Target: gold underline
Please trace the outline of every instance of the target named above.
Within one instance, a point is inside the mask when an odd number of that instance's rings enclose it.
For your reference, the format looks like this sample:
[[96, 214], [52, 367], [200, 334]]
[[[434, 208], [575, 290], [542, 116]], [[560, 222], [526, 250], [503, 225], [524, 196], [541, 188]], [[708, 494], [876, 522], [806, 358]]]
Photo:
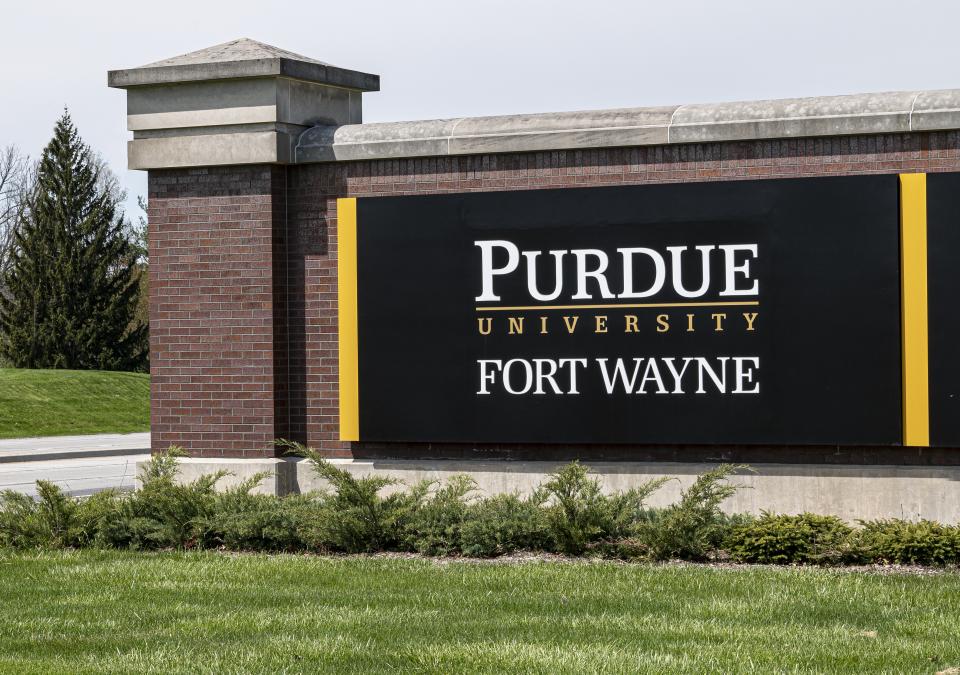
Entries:
[[620, 304], [574, 305], [545, 305], [523, 306], [477, 306], [475, 310], [479, 312], [492, 311], [524, 311], [547, 310], [575, 310], [661, 308], [698, 307], [752, 306], [759, 306], [759, 301], [721, 301], [717, 302], [684, 302], [662, 303]]

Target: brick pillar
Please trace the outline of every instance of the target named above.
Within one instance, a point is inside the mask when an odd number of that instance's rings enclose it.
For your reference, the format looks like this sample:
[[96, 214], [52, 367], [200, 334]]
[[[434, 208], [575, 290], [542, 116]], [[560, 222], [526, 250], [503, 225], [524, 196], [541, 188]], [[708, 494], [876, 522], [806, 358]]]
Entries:
[[[177, 444], [194, 457], [274, 458], [276, 438], [306, 439], [304, 322], [290, 324], [290, 278], [302, 275], [303, 263], [288, 255], [287, 176], [302, 134], [309, 129], [331, 131], [341, 125], [361, 122], [361, 93], [379, 89], [379, 76], [340, 68], [248, 39], [240, 39], [141, 67], [109, 72], [108, 84], [127, 92], [127, 123], [134, 136], [128, 146], [128, 167], [149, 170], [149, 207], [152, 446], [155, 452]], [[291, 388], [291, 369], [297, 374]]]
[[155, 171], [149, 173], [152, 442], [154, 452], [177, 444], [196, 457], [274, 457], [273, 439], [289, 435], [286, 401], [285, 180], [284, 166], [254, 166]]

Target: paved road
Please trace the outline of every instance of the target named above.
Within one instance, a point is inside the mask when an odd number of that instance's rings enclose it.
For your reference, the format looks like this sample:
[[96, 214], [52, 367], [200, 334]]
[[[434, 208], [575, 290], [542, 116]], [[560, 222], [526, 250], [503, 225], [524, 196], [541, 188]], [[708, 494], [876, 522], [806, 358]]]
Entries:
[[89, 457], [74, 459], [25, 462], [9, 462], [0, 464], [0, 490], [10, 489], [32, 495], [36, 493], [35, 481], [42, 479], [50, 481], [56, 484], [69, 494], [76, 495], [87, 495], [109, 488], [132, 489], [136, 472], [136, 462], [148, 459], [149, 454], [113, 456]]
[[149, 457], [150, 433], [137, 434], [107, 434], [99, 435], [0, 440], [0, 490], [11, 489], [29, 494], [36, 494], [35, 481], [41, 479], [53, 482], [72, 495], [87, 495], [108, 488], [132, 489], [136, 473], [136, 463]]

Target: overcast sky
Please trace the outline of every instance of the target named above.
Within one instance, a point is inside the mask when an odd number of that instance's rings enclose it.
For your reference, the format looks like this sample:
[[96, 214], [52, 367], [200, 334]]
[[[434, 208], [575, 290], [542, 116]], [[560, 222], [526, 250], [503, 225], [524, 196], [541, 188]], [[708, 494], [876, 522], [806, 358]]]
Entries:
[[153, 3], [41, 0], [4, 0], [0, 13], [0, 84], [0, 147], [13, 143], [34, 157], [41, 151], [64, 104], [68, 106], [86, 142], [105, 156], [131, 193], [130, 203], [146, 191], [146, 173], [126, 171], [125, 93], [106, 88], [106, 70], [136, 66], [246, 36], [333, 64], [381, 75], [381, 92], [364, 95], [364, 121], [387, 121], [458, 116], [589, 109], [899, 90], [960, 87], [959, 2], [944, 0], [799, 0], [535, 1], [391, 0], [364, 2], [237, 0], [221, 2], [167, 0]]

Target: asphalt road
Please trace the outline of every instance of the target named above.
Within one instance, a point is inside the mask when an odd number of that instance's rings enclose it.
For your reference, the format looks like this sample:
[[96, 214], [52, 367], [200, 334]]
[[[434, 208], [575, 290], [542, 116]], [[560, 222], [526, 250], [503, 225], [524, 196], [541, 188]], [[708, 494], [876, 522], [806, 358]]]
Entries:
[[32, 495], [37, 493], [35, 481], [42, 479], [55, 483], [67, 493], [77, 496], [90, 494], [109, 488], [132, 489], [136, 472], [136, 461], [148, 459], [149, 455], [138, 455], [92, 457], [63, 460], [52, 460], [28, 462], [12, 462], [0, 464], [0, 490], [10, 489]]
[[132, 489], [136, 473], [136, 463], [149, 457], [149, 433], [141, 434], [114, 434], [24, 439], [0, 440], [0, 490], [10, 489], [29, 494], [36, 494], [36, 480], [48, 480], [58, 485], [66, 492], [73, 495], [87, 495], [108, 488]]

